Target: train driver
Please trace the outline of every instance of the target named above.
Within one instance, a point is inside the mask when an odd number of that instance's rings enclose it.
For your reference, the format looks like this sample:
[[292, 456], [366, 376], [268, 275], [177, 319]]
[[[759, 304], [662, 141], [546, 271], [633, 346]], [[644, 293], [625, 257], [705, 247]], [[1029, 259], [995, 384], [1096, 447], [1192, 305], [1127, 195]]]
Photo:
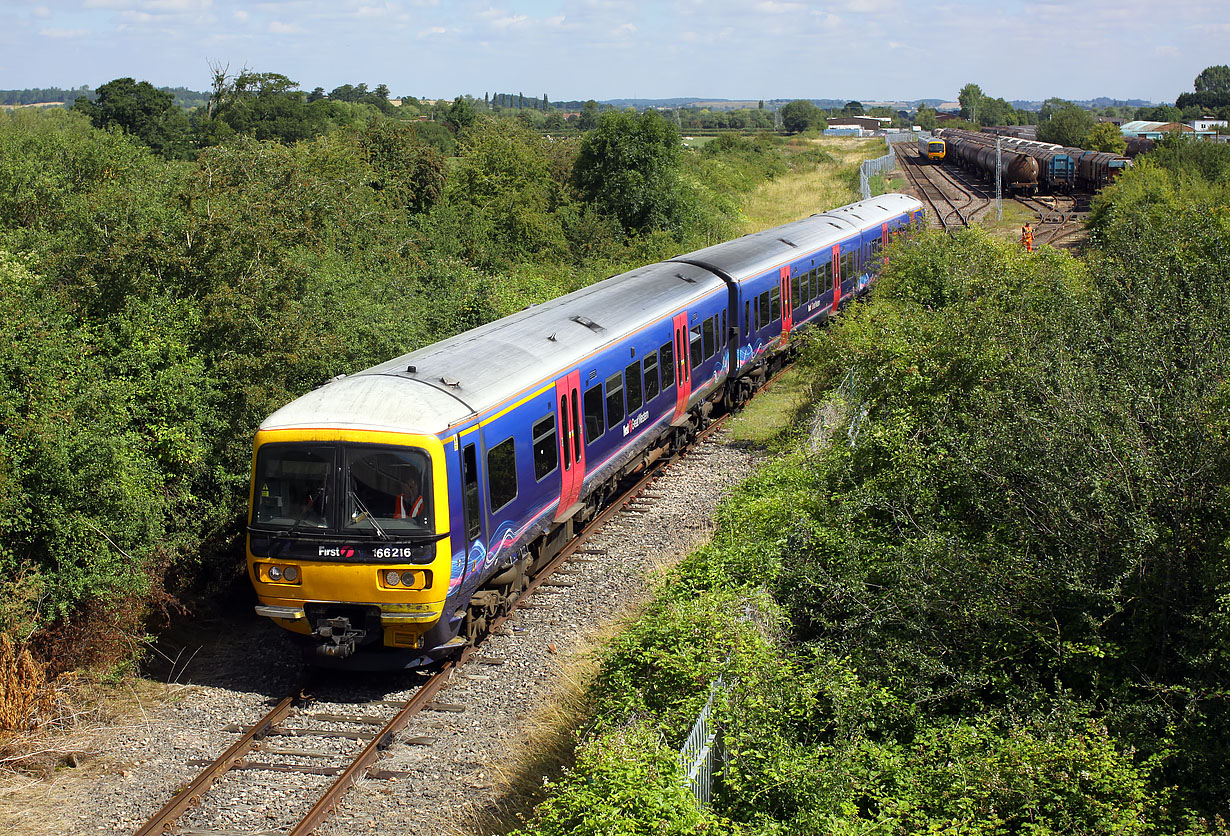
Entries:
[[412, 519], [421, 515], [423, 510], [424, 504], [421, 488], [421, 479], [416, 472], [403, 483], [402, 490], [395, 498], [393, 519]]

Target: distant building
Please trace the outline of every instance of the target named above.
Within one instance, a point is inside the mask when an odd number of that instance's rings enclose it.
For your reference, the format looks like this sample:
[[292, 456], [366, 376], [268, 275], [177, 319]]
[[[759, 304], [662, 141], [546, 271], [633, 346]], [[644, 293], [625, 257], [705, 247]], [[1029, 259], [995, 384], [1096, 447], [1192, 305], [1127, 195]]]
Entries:
[[1200, 119], [1194, 120], [1188, 124], [1197, 132], [1214, 130], [1219, 127], [1228, 127], [1227, 120], [1210, 117], [1205, 117]]
[[1121, 134], [1125, 137], [1136, 137], [1158, 140], [1165, 134], [1173, 132], [1195, 132], [1192, 127], [1179, 122], [1163, 122], [1135, 120], [1120, 125]]
[[830, 128], [859, 128], [866, 131], [874, 131], [879, 130], [891, 123], [891, 119], [886, 117], [848, 116], [850, 117], [833, 117], [826, 119]]

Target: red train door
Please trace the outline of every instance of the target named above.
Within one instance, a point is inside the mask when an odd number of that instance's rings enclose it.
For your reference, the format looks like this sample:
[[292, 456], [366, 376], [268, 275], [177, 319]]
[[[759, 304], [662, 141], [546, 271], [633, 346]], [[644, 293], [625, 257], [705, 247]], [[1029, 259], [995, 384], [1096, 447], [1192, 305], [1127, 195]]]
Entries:
[[673, 323], [675, 350], [675, 381], [677, 389], [677, 400], [673, 419], [678, 419], [686, 413], [688, 401], [691, 393], [690, 360], [690, 345], [688, 323], [688, 315], [686, 311], [675, 315]]
[[883, 247], [887, 247], [889, 243], [889, 226], [887, 222], [883, 222], [881, 228], [881, 244]]
[[833, 296], [831, 310], [833, 314], [837, 312], [841, 294], [841, 281], [842, 277], [841, 262], [841, 252], [840, 245], [833, 245], [831, 252], [832, 267], [833, 275]]
[[783, 344], [787, 342], [793, 326], [793, 297], [791, 291], [791, 267], [783, 266], [780, 270], [780, 274], [782, 305], [782, 330]]
[[569, 516], [572, 508], [579, 500], [585, 474], [584, 447], [582, 440], [579, 371], [573, 371], [556, 382], [557, 424], [558, 451], [561, 480], [561, 489], [556, 519], [561, 520]]

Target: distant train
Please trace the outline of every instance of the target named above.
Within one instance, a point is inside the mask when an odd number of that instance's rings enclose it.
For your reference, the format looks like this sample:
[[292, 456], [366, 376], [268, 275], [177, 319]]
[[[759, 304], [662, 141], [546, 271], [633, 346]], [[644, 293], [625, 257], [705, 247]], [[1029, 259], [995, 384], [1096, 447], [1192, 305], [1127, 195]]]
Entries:
[[940, 162], [945, 158], [946, 148], [946, 142], [941, 138], [936, 138], [920, 137], [918, 141], [918, 149], [919, 157], [934, 162]]
[[[999, 153], [1001, 177], [1005, 188], [1011, 192], [1030, 195], [1040, 191], [1055, 193], [1068, 193], [1077, 189], [1092, 192], [1098, 190], [1132, 163], [1128, 158], [1120, 155], [1062, 146], [1018, 137], [1003, 136]], [[996, 168], [996, 137], [992, 134], [956, 129], [944, 129], [939, 132], [949, 144], [949, 156], [961, 165], [994, 179]]]
[[248, 572], [259, 601], [256, 612], [299, 636], [310, 659], [319, 664], [371, 669], [417, 666], [455, 655], [522, 594], [531, 571], [553, 557], [614, 493], [620, 480], [687, 442], [716, 409], [741, 405], [793, 351], [796, 333], [824, 322], [872, 285], [890, 241], [923, 225], [922, 204], [906, 195], [887, 194], [631, 271], [326, 384], [290, 403], [263, 421], [255, 437], [247, 541]]

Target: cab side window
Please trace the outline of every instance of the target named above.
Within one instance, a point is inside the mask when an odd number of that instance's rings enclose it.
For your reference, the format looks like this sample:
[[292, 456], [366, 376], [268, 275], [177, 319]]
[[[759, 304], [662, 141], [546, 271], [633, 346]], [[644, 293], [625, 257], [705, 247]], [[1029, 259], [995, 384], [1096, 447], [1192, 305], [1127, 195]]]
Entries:
[[489, 497], [493, 514], [507, 505], [517, 496], [517, 480], [514, 438], [510, 437], [488, 451], [487, 457]]

